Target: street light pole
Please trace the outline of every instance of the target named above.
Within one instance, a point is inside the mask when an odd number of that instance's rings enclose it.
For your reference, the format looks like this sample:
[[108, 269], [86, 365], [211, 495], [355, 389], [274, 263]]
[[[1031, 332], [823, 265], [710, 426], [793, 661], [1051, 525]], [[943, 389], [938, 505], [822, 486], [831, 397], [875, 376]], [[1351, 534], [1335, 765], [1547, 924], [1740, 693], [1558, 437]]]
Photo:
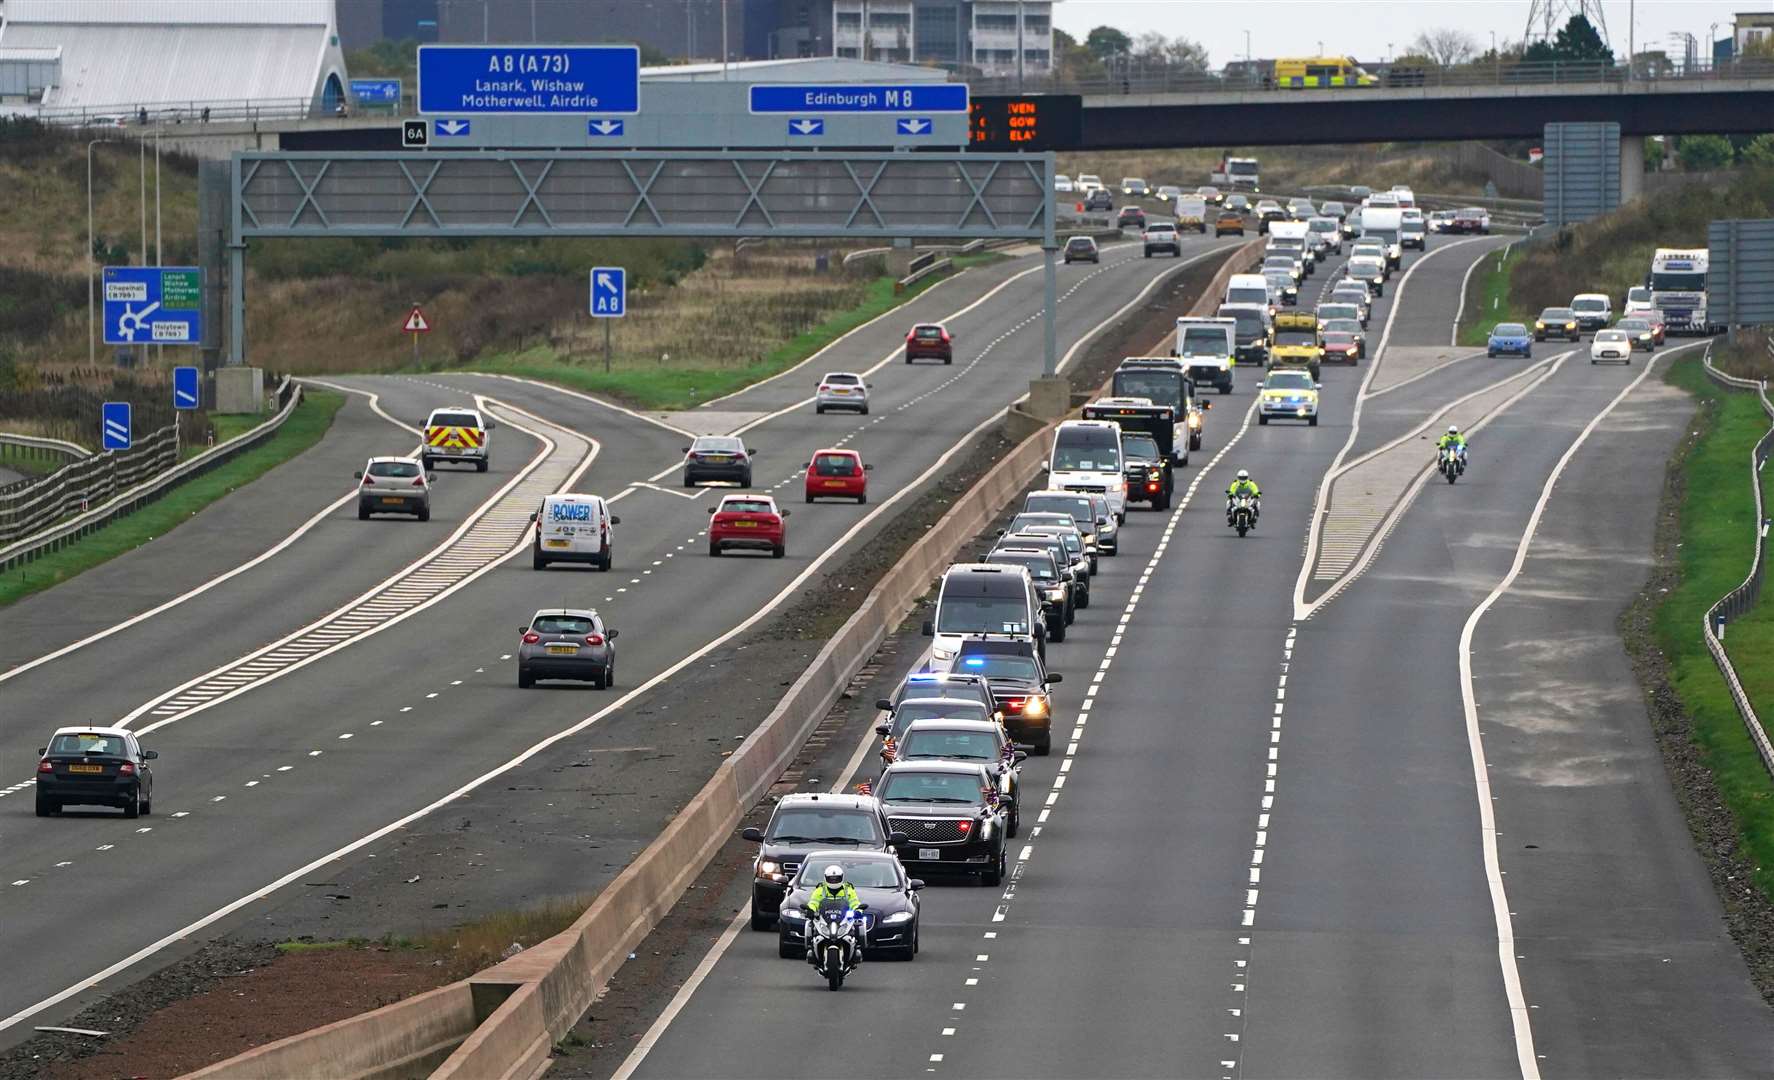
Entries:
[[1490, 33], [1492, 49], [1494, 69], [1494, 82], [1500, 82], [1500, 56], [1497, 45], [1496, 34], [1493, 29]]
[[1246, 41], [1246, 58], [1247, 66], [1253, 62], [1251, 40], [1251, 32], [1247, 29], [1243, 31]]
[[115, 141], [109, 138], [99, 138], [87, 142], [87, 172], [88, 238], [87, 257], [89, 272], [88, 306], [89, 322], [89, 366], [96, 366], [96, 321], [95, 298], [96, 265], [93, 205], [92, 160], [93, 147], [97, 144]]

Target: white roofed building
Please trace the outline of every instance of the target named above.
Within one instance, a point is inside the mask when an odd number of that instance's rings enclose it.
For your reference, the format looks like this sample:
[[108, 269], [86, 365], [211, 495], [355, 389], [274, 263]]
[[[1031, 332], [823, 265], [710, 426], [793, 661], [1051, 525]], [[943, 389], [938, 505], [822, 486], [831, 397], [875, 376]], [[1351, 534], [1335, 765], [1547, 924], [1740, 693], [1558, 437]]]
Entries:
[[26, 98], [4, 94], [7, 111], [40, 111], [45, 117], [108, 114], [131, 118], [140, 113], [197, 117], [209, 108], [217, 119], [230, 116], [333, 114], [348, 98], [348, 80], [337, 31], [335, 0], [0, 0], [0, 64], [33, 61], [28, 77], [21, 69], [9, 82], [0, 71], [0, 87], [25, 84]]

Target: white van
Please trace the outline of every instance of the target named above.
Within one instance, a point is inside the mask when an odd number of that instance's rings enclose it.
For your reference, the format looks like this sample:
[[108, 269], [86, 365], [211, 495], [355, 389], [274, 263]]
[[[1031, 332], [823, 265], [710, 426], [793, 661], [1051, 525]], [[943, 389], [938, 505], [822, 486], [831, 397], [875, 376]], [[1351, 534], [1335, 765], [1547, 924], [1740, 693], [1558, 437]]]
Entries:
[[1273, 311], [1268, 284], [1265, 278], [1260, 274], [1236, 274], [1229, 277], [1225, 294], [1222, 300], [1222, 304], [1260, 305]]
[[1126, 519], [1126, 483], [1123, 468], [1119, 425], [1111, 421], [1072, 420], [1064, 422], [1056, 429], [1050, 457], [1048, 488], [1104, 495], [1118, 521]]
[[542, 570], [552, 562], [589, 562], [604, 572], [611, 569], [613, 558], [613, 542], [612, 527], [620, 524], [620, 518], [610, 513], [607, 502], [600, 496], [556, 492], [545, 497], [540, 510], [530, 517], [537, 527], [533, 551], [533, 569]]

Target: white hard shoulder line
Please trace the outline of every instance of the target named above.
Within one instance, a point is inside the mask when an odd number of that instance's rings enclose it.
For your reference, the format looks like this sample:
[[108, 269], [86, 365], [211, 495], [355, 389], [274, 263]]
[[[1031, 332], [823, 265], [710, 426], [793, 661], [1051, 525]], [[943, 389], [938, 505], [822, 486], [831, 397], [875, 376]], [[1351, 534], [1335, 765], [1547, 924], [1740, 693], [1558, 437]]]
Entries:
[[1500, 865], [1494, 809], [1482, 732], [1479, 723], [1471, 660], [1472, 642], [1479, 621], [1513, 584], [1522, 571], [1537, 527], [1564, 469], [1600, 423], [1649, 376], [1659, 358], [1704, 342], [1696, 342], [1652, 355], [1641, 372], [1587, 423], [1550, 472], [1520, 539], [1510, 570], [1469, 616], [1461, 631], [1458, 656], [1463, 711], [1476, 787], [1485, 870], [1498, 937], [1498, 956], [1511, 1018], [1519, 1066], [1523, 1080], [1539, 1080], [1540, 1072], [1533, 1039], [1530, 1008], [1526, 1002], [1518, 966], [1512, 919]]
[[[334, 513], [352, 501], [358, 495], [355, 488], [318, 511], [275, 545], [253, 558], [141, 613], [0, 673], [1, 683], [127, 629], [174, 608], [258, 566], [284, 551]], [[367, 397], [372, 411], [390, 423], [415, 435], [421, 435], [420, 430], [396, 419], [381, 408], [376, 393], [314, 379], [298, 378], [298, 382], [310, 383], [331, 389]], [[415, 457], [420, 451], [416, 448], [404, 456]]]
[[[529, 512], [545, 494], [567, 487], [590, 466], [600, 448], [595, 441], [500, 402], [498, 411], [523, 416], [536, 424], [535, 430], [506, 417], [506, 423], [537, 438], [543, 445], [533, 459], [469, 516], [451, 535], [425, 555], [325, 616], [271, 643], [183, 683], [137, 707], [118, 722], [127, 727], [146, 715], [155, 719], [137, 731], [144, 735], [251, 691], [364, 640], [444, 600], [525, 547]], [[484, 409], [492, 404], [488, 398], [475, 398]]]

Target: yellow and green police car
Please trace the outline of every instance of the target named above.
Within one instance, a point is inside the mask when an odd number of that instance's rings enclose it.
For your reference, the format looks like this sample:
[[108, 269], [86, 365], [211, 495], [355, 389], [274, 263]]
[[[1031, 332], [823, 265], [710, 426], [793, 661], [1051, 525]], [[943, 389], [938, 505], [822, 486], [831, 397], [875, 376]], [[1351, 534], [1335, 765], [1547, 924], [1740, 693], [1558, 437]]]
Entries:
[[1277, 368], [1268, 373], [1259, 391], [1259, 425], [1266, 425], [1273, 419], [1303, 420], [1310, 426], [1318, 426], [1319, 385], [1308, 371], [1300, 368]]

